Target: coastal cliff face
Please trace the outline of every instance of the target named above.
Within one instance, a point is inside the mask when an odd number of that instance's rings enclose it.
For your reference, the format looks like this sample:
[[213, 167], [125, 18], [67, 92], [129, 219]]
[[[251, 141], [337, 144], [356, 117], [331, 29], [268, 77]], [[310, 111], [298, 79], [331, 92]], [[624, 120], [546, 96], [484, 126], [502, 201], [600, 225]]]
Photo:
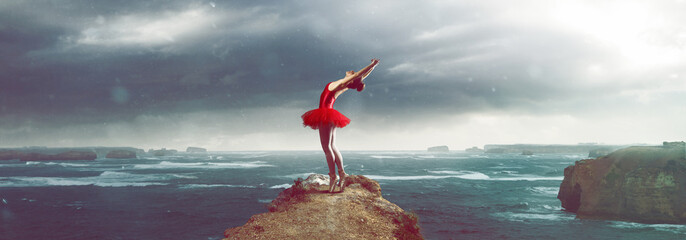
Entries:
[[415, 215], [406, 213], [403, 209], [381, 197], [380, 187], [377, 182], [360, 175], [352, 175], [347, 178], [345, 192], [327, 193], [329, 177], [321, 174], [312, 174], [304, 181], [296, 181], [292, 187], [283, 191], [268, 206], [269, 212], [252, 216], [245, 225], [225, 230], [225, 239], [422, 239]]
[[564, 169], [564, 179], [560, 187], [558, 197], [566, 211], [577, 212], [577, 217], [629, 221], [647, 223], [686, 223], [686, 164], [685, 153], [683, 144], [674, 145], [666, 142], [663, 147], [631, 147], [619, 150], [601, 158], [578, 161], [573, 165]]

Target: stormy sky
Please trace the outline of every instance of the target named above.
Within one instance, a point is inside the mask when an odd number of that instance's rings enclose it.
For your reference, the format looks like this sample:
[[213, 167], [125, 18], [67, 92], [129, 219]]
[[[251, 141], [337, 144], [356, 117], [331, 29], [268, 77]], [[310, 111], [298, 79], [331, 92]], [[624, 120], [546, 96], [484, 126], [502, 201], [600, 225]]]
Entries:
[[341, 150], [421, 150], [439, 144], [459, 149], [491, 143], [574, 144], [592, 142], [609, 144], [658, 143], [683, 139], [686, 134], [686, 1], [438, 1], [89, 1], [0, 1], [0, 147], [43, 146], [133, 146], [147, 149], [164, 147], [182, 150], [191, 145], [214, 150], [319, 150], [318, 132], [302, 127], [300, 114], [317, 106], [319, 95], [325, 84], [343, 77], [346, 70], [357, 70], [367, 65], [372, 57], [382, 61], [368, 79], [364, 92], [348, 91], [337, 100], [336, 108], [353, 120], [349, 126], [337, 131], [337, 144]]

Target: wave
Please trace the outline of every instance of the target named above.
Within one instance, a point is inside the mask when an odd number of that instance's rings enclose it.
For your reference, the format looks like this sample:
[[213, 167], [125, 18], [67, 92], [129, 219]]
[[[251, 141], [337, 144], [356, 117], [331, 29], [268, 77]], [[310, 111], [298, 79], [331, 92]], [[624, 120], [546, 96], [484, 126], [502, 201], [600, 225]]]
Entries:
[[261, 158], [271, 156], [272, 154], [265, 152], [250, 152], [252, 153], [247, 153], [243, 156], [238, 156], [237, 158], [247, 159], [256, 158]]
[[517, 166], [509, 166], [500, 165], [491, 167], [488, 168], [499, 169], [522, 169], [525, 167]]
[[569, 155], [565, 155], [562, 157], [569, 159], [579, 159], [577, 160], [588, 158], [587, 155], [577, 154], [571, 154]]
[[65, 167], [83, 167], [92, 166], [92, 164], [82, 164], [72, 163], [54, 162], [50, 162], [32, 161], [28, 161], [24, 164], [27, 165], [57, 165]]
[[257, 188], [254, 186], [244, 185], [240, 185], [220, 184], [186, 184], [184, 185], [180, 185], [180, 188], [188, 189], [193, 188], [214, 188], [219, 187], [238, 188]]
[[316, 173], [313, 172], [309, 172], [311, 173], [299, 173], [293, 174], [282, 176], [282, 178], [294, 179], [301, 178], [305, 179], [311, 175]]
[[185, 179], [198, 179], [198, 177], [196, 176], [191, 176], [179, 174], [172, 174], [170, 175], [174, 177], [174, 178]]
[[[371, 175], [367, 175], [368, 178], [376, 180], [424, 180], [439, 179], [454, 178], [458, 178], [472, 180], [486, 180], [490, 178], [486, 175], [482, 173], [476, 172], [466, 172], [461, 174], [453, 175], [430, 175], [408, 176], [391, 176]], [[445, 172], [447, 171], [442, 171]]]
[[143, 169], [156, 169], [179, 168], [222, 168], [245, 169], [249, 168], [270, 167], [274, 167], [274, 166], [261, 161], [243, 162], [193, 162], [195, 163], [177, 162], [163, 161], [157, 164], [138, 164], [133, 166], [134, 168]]
[[443, 170], [439, 171], [428, 171], [429, 173], [440, 174], [447, 174], [451, 175], [447, 177], [453, 177], [465, 179], [476, 180], [482, 180], [489, 179], [490, 177], [484, 174], [479, 172], [467, 171], [458, 171]]
[[562, 207], [560, 206], [555, 206], [545, 205], [540, 206], [545, 210], [547, 211], [550, 210], [558, 211], [562, 211]]
[[531, 175], [524, 175], [520, 176], [512, 177], [494, 178], [491, 178], [491, 180], [500, 181], [562, 181], [564, 177], [563, 176], [555, 177], [547, 177]]
[[443, 156], [427, 155], [417, 155], [419, 156], [415, 156], [412, 158], [417, 160], [432, 159], [454, 159], [452, 160], [461, 159], [469, 159], [469, 157], [465, 156], [459, 156], [447, 155]]
[[686, 234], [686, 225], [674, 224], [648, 224], [629, 222], [612, 221], [612, 227], [626, 229], [652, 230], [676, 233], [679, 234]]
[[515, 175], [511, 177], [490, 177], [487, 175], [479, 172], [467, 171], [459, 171], [441, 170], [436, 171], [427, 171], [428, 173], [437, 174], [442, 174], [440, 175], [427, 175], [405, 176], [394, 176], [372, 175], [367, 175], [367, 177], [377, 180], [427, 180], [436, 179], [457, 178], [469, 180], [477, 180], [500, 181], [559, 181], [563, 180], [563, 176], [555, 177], [548, 177], [532, 175]]
[[528, 187], [527, 190], [536, 193], [548, 195], [557, 195], [559, 191], [559, 187]]
[[187, 176], [183, 176], [176, 174], [171, 175], [165, 174], [137, 174], [124, 172], [110, 171], [103, 171], [99, 176], [69, 178], [65, 177], [11, 177], [0, 179], [0, 187], [32, 187], [55, 186], [85, 186], [90, 185], [102, 187], [137, 187], [161, 185], [168, 185], [168, 183], [162, 182], [174, 178], [187, 178]]
[[286, 189], [291, 187], [293, 185], [291, 184], [283, 184], [279, 185], [276, 185], [269, 188], [272, 189], [277, 189], [281, 188]]
[[516, 221], [539, 220], [552, 221], [563, 220], [570, 220], [576, 218], [572, 215], [568, 215], [557, 213], [550, 214], [528, 213], [514, 213], [508, 212], [510, 213], [503, 213], [495, 214], [505, 218], [512, 221]]
[[405, 158], [407, 157], [401, 156], [396, 156], [380, 155], [373, 155], [369, 156], [370, 158], [381, 159], [396, 159]]

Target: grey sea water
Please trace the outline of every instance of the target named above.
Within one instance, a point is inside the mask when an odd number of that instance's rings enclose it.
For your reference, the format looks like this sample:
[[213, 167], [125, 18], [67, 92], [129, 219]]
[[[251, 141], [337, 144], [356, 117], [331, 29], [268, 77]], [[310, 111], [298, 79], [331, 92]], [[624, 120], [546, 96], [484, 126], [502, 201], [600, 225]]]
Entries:
[[[305, 152], [219, 152], [121, 160], [99, 159], [93, 162], [0, 162], [0, 239], [221, 239], [225, 228], [243, 225], [251, 215], [267, 211], [264, 206], [298, 178], [314, 173], [326, 174], [328, 170], [321, 151]], [[686, 225], [645, 224], [611, 221], [576, 219], [574, 214], [562, 211], [556, 196], [566, 166], [586, 157], [582, 155], [545, 154], [529, 156], [501, 154], [476, 154], [460, 152], [437, 154], [422, 152], [343, 152], [347, 173], [364, 175], [378, 181], [381, 185], [384, 198], [419, 216], [423, 235], [428, 239], [686, 239]]]

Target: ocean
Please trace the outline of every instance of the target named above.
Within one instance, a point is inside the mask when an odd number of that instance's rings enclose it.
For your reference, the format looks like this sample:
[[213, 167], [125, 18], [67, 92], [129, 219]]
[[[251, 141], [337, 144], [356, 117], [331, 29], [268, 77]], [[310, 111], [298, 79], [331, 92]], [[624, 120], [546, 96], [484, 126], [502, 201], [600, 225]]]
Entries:
[[[267, 211], [265, 206], [297, 178], [304, 178], [313, 173], [327, 174], [328, 170], [323, 153], [316, 151], [297, 152], [213, 152], [205, 154], [183, 154], [161, 157], [140, 157], [136, 159], [99, 159], [95, 161], [43, 162], [0, 161], [0, 239], [194, 239], [205, 240], [222, 239], [224, 229], [242, 225], [253, 215]], [[367, 152], [343, 152], [347, 174], [364, 175], [381, 183], [383, 197], [405, 209], [418, 214], [422, 233], [426, 239], [686, 239], [686, 225], [646, 224], [613, 221], [576, 219], [575, 214], [562, 211], [557, 195], [564, 168], [585, 157], [584, 155], [544, 154], [529, 156], [513, 154], [398, 152], [371, 151]]]

